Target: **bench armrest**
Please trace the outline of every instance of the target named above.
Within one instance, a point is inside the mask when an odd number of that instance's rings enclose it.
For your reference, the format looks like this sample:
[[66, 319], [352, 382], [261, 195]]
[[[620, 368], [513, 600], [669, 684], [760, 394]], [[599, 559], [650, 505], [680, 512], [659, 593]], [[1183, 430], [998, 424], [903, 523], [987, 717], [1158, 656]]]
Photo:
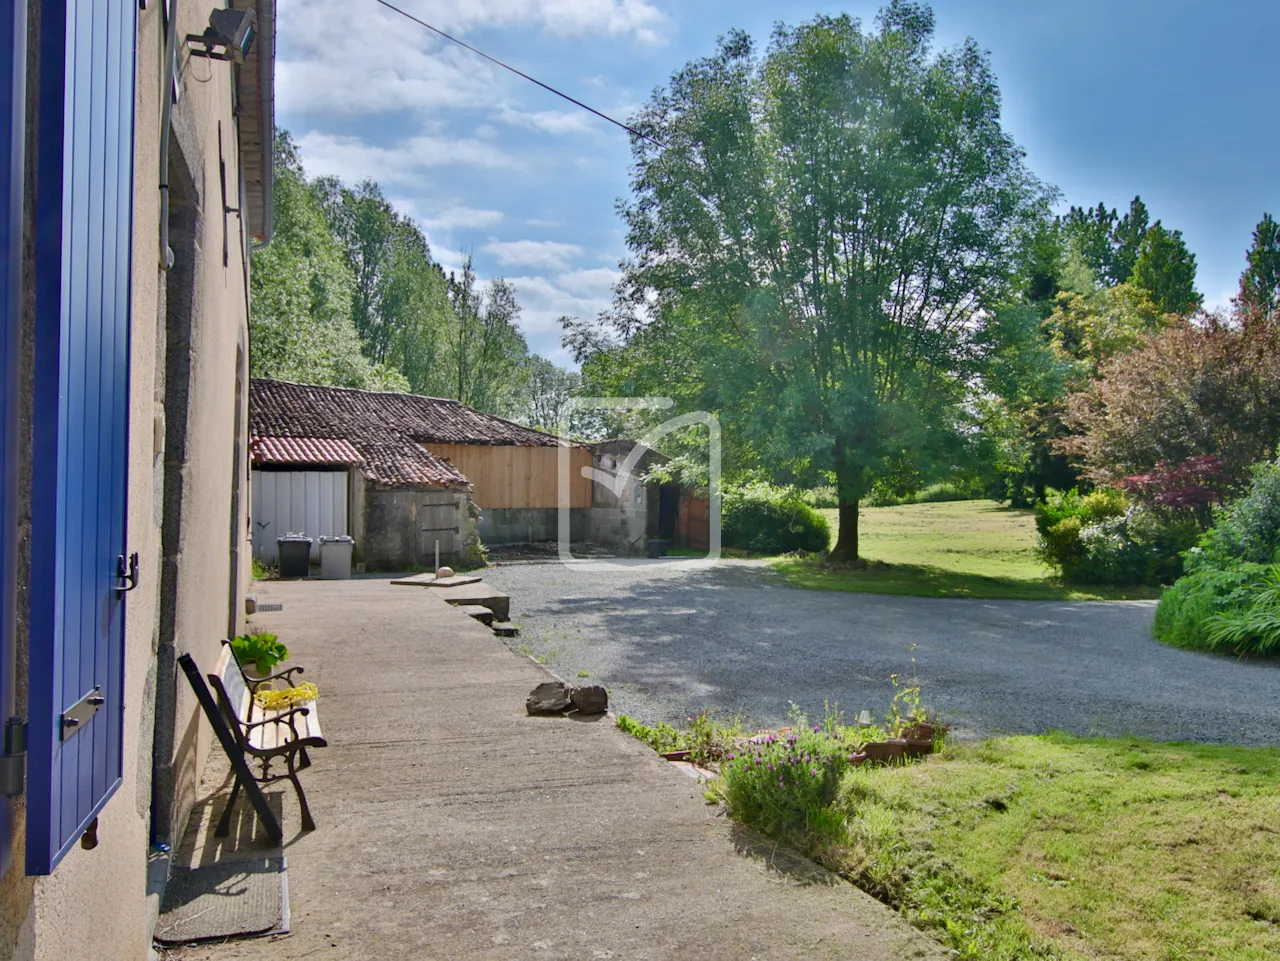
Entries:
[[288, 710], [258, 721], [241, 723], [246, 732], [254, 728], [274, 723], [288, 724], [291, 728], [293, 727], [292, 718], [299, 715], [306, 716], [310, 714], [310, 708], [305, 706], [296, 706]]

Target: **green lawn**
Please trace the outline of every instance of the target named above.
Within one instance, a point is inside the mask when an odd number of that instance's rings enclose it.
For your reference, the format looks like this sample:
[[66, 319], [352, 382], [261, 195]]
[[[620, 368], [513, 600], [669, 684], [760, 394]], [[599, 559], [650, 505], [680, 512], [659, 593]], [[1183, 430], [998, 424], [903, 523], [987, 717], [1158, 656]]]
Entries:
[[967, 959], [1201, 959], [1253, 961], [1280, 957], [1280, 845], [1279, 750], [1051, 736], [1001, 739], [972, 745], [949, 745], [943, 754], [905, 767], [857, 769], [845, 777], [836, 805], [846, 821], [844, 842], [816, 853], [827, 864], [900, 909], [915, 924], [933, 932]]
[[[1006, 508], [992, 501], [960, 501], [862, 509], [860, 513], [860, 554], [874, 563], [869, 569], [828, 571], [807, 560], [780, 558], [771, 562], [792, 585], [810, 589], [948, 597], [1079, 600], [1159, 597], [1159, 588], [1067, 587], [1055, 581], [1049, 568], [1036, 558], [1034, 550], [1036, 535], [1032, 511]], [[833, 542], [838, 533], [838, 510], [822, 510], [831, 525]]]

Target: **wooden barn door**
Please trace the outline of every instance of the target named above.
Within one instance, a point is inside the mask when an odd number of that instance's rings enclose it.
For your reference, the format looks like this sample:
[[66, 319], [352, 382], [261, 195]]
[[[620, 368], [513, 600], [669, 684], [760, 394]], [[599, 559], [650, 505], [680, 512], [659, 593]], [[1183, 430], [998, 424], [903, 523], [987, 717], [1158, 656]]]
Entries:
[[452, 493], [441, 491], [437, 492], [421, 492], [416, 495], [416, 514], [418, 526], [418, 554], [421, 563], [430, 564], [433, 560], [437, 540], [441, 555], [454, 554], [461, 550], [461, 540], [459, 511]]

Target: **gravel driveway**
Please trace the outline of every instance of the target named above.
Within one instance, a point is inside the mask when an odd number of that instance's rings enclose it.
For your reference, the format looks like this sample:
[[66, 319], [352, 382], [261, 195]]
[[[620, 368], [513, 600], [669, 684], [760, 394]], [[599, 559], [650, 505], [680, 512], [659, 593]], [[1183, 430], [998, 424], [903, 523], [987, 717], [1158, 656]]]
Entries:
[[1155, 602], [1055, 602], [954, 600], [808, 591], [789, 587], [759, 562], [728, 561], [713, 569], [681, 570], [656, 562], [635, 561], [601, 570], [538, 562], [502, 564], [486, 571], [485, 580], [508, 593], [522, 634], [508, 643], [544, 658], [551, 670], [573, 682], [584, 676], [609, 688], [612, 708], [647, 722], [681, 721], [703, 707], [742, 715], [754, 724], [781, 724], [792, 701], [812, 717], [820, 717], [827, 700], [851, 716], [864, 707], [883, 716], [892, 696], [890, 673], [909, 673], [912, 643], [925, 702], [940, 709], [964, 736], [1063, 730], [1079, 734], [1134, 735], [1158, 739], [1280, 745], [1280, 672], [1275, 665], [1181, 651], [1156, 643], [1149, 633]]

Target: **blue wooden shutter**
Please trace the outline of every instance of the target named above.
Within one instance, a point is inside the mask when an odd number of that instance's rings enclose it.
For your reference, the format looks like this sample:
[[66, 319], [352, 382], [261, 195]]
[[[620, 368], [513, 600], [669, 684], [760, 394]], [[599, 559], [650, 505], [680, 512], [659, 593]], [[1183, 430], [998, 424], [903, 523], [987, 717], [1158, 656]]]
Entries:
[[[119, 787], [122, 765], [124, 599], [118, 591], [118, 558], [126, 553], [125, 530], [136, 0], [42, 0], [36, 215], [36, 303], [31, 576], [31, 608], [27, 834], [27, 873], [48, 874]], [[63, 714], [97, 689], [104, 701], [96, 713], [75, 728], [66, 726]]]
[[[14, 670], [16, 520], [18, 369], [25, 125], [24, 121], [26, 4], [20, 0], [0, 1], [0, 61], [7, 69], [0, 78], [0, 725], [12, 715], [14, 708]], [[0, 796], [0, 877], [9, 870], [12, 854], [12, 809], [9, 797]]]

